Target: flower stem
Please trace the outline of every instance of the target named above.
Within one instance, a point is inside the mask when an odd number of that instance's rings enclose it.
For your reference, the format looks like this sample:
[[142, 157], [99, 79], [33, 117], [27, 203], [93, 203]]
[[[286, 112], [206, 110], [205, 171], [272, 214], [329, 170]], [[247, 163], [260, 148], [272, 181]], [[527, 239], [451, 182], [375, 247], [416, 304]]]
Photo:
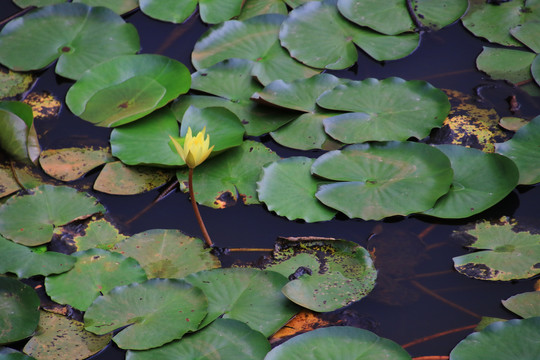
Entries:
[[193, 187], [193, 168], [189, 168], [189, 190], [191, 202], [194, 211], [200, 228], [203, 234], [206, 243], [208, 247], [213, 247], [213, 244], [207, 231], [201, 216], [196, 202], [195, 199]]

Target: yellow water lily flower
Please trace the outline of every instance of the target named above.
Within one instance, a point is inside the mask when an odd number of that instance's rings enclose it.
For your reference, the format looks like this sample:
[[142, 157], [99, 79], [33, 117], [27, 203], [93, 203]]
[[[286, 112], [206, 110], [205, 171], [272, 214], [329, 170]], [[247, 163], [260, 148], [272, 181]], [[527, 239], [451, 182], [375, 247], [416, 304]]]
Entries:
[[194, 138], [192, 135], [192, 131], [189, 126], [188, 129], [183, 148], [180, 143], [171, 136], [170, 137], [178, 153], [191, 170], [206, 160], [215, 146], [209, 147], [209, 135], [207, 134], [205, 139], [205, 134], [206, 126]]

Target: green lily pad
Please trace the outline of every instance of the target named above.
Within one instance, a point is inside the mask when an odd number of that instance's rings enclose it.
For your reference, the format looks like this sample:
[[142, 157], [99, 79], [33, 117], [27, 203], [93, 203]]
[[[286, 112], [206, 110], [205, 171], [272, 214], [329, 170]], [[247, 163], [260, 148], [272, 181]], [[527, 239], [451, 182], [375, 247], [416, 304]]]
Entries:
[[72, 254], [77, 260], [74, 267], [69, 271], [59, 275], [49, 276], [45, 279], [45, 287], [48, 295], [55, 301], [61, 304], [68, 304], [75, 308], [85, 311], [98, 296], [108, 293], [112, 289], [118, 286], [125, 285], [135, 282], [144, 282], [147, 278], [145, 272], [139, 265], [135, 259], [129, 258], [117, 253], [113, 253], [100, 249], [89, 249], [89, 250], [78, 252]]
[[472, 253], [453, 258], [455, 268], [459, 272], [469, 277], [485, 280], [497, 280], [504, 281], [528, 278], [540, 274], [540, 268], [537, 263], [540, 258], [540, 236], [524, 231], [517, 232], [513, 227], [513, 223], [505, 222], [501, 225], [494, 225], [487, 222], [477, 223], [474, 229], [465, 232], [465, 234], [472, 236], [473, 240], [469, 247], [480, 250]]
[[281, 145], [291, 148], [302, 150], [320, 149], [327, 150], [335, 150], [341, 148], [343, 143], [337, 141], [330, 137], [324, 130], [324, 121], [329, 118], [336, 115], [336, 112], [318, 111], [315, 113], [306, 113], [301, 115], [296, 119], [280, 128], [270, 133], [274, 140]]
[[523, 318], [540, 317], [540, 291], [534, 291], [532, 292], [528, 292], [515, 295], [505, 300], [502, 300], [502, 304], [509, 310]]
[[63, 181], [73, 181], [83, 177], [86, 173], [103, 164], [114, 160], [108, 148], [96, 148], [84, 147], [82, 148], [74, 148], [52, 149], [44, 150], [40, 155], [39, 161], [42, 168], [47, 174], [56, 179]]
[[267, 337], [271, 335], [280, 328], [297, 312], [298, 308], [281, 293], [281, 288], [287, 283], [287, 279], [282, 275], [272, 271], [262, 271], [257, 269], [243, 268], [227, 268], [202, 271], [185, 277], [186, 281], [203, 290], [208, 299], [208, 314], [200, 326], [206, 326], [219, 317], [238, 320], [243, 322], [253, 329], [258, 331]]
[[224, 1], [208, 0], [185, 0], [181, 1], [173, 0], [140, 0], [140, 5], [141, 9], [146, 15], [159, 20], [177, 23], [182, 23], [195, 11], [198, 3], [201, 19], [207, 23], [216, 24], [230, 19], [239, 15], [243, 4], [243, 0]]
[[265, 360], [299, 360], [308, 358], [334, 360], [362, 358], [360, 359], [373, 359], [411, 360], [411, 356], [406, 351], [393, 341], [378, 336], [370, 331], [358, 328], [347, 326], [342, 326], [338, 327], [330, 327], [317, 329], [297, 336], [281, 345], [277, 346], [266, 355]]
[[152, 279], [142, 283], [136, 283], [115, 288], [107, 294], [97, 299], [87, 310], [84, 317], [85, 329], [96, 334], [105, 334], [120, 328], [128, 326], [114, 336], [113, 340], [121, 348], [125, 349], [144, 350], [149, 348], [158, 347], [173, 340], [181, 338], [186, 332], [197, 330], [201, 322], [206, 315], [208, 304], [204, 293], [199, 289], [182, 280], [172, 279]]
[[11, 273], [15, 274], [20, 278], [29, 278], [36, 275], [42, 275], [46, 276], [52, 274], [58, 274], [70, 270], [73, 266], [76, 260], [71, 256], [55, 252], [36, 253], [29, 248], [25, 246], [15, 243], [0, 236], [0, 266], [0, 274]]
[[0, 147], [15, 159], [21, 161], [25, 161], [29, 159], [29, 151], [28, 146], [30, 146], [29, 142], [30, 130], [33, 125], [33, 119], [32, 108], [25, 103], [12, 101], [2, 101], [0, 104], [0, 128], [2, 128], [0, 135]]
[[[239, 146], [206, 161], [197, 168], [193, 175], [193, 184], [196, 201], [201, 204], [215, 208], [224, 208], [235, 204], [240, 198], [245, 205], [259, 203], [256, 188], [256, 183], [260, 175], [261, 168], [266, 164], [279, 159], [279, 156], [259, 142], [247, 140]], [[181, 183], [184, 191], [188, 192], [188, 169], [182, 169], [176, 173], [178, 179]]]
[[54, 227], [66, 224], [76, 219], [87, 217], [98, 212], [104, 212], [105, 208], [100, 204], [98, 204], [96, 199], [69, 187], [57, 187], [49, 185], [45, 185], [29, 190], [24, 194], [14, 196], [0, 207], [0, 233], [5, 237], [20, 244], [31, 246], [39, 245], [49, 242], [52, 236]]
[[440, 151], [428, 145], [411, 142], [387, 142], [350, 145], [342, 150], [332, 151], [321, 156], [314, 163], [311, 170], [314, 174], [337, 182], [321, 185], [315, 196], [326, 205], [345, 213], [349, 218], [361, 218], [365, 220], [376, 220], [395, 215], [405, 215], [430, 209], [439, 197], [448, 192], [453, 175], [449, 159]]
[[37, 70], [45, 67], [57, 59], [56, 74], [72, 79], [78, 79], [88, 69], [108, 59], [125, 54], [133, 54], [140, 49], [138, 34], [134, 26], [130, 24], [126, 24], [122, 18], [109, 9], [101, 7], [90, 7], [84, 4], [76, 3], [62, 3], [37, 9], [23, 16], [10, 21], [0, 32], [0, 62], [13, 70], [20, 71]]
[[531, 73], [536, 83], [536, 84], [540, 84], [540, 55], [537, 55], [534, 59], [531, 65]]
[[321, 95], [317, 100], [317, 104], [327, 109], [345, 111], [352, 111], [356, 113], [339, 115], [324, 120], [325, 131], [337, 140], [346, 143], [356, 143], [370, 141], [406, 140], [410, 137], [421, 139], [427, 136], [434, 127], [441, 127], [450, 109], [450, 102], [444, 92], [423, 81], [406, 81], [399, 78], [393, 77], [381, 80], [371, 78], [361, 81], [351, 81], [345, 84], [337, 86]]
[[380, 61], [398, 59], [410, 54], [418, 46], [419, 38], [418, 34], [408, 34], [393, 36], [384, 35], [355, 25], [341, 16], [336, 7], [336, 0], [326, 0], [321, 2], [317, 1], [309, 2], [293, 10], [282, 24], [279, 35], [281, 43], [289, 52], [292, 57], [311, 67], [331, 69], [344, 69], [353, 65], [357, 59], [357, 50], [355, 44], [375, 59]]
[[175, 98], [189, 90], [190, 84], [190, 78], [189, 71], [182, 63], [164, 56], [149, 54], [119, 56], [89, 69], [69, 90], [66, 96], [66, 103], [72, 112], [76, 115], [99, 126], [117, 126], [134, 121], [147, 115], [155, 109], [162, 107]]
[[245, 0], [240, 15], [236, 18], [239, 20], [244, 20], [258, 15], [274, 13], [279, 14], [287, 15], [288, 11], [286, 3], [282, 0]]
[[[292, 301], [308, 309], [319, 312], [326, 312], [339, 309], [363, 298], [373, 289], [377, 275], [373, 262], [367, 250], [353, 242], [333, 239], [308, 237], [290, 240], [286, 239], [277, 241], [270, 264], [266, 269], [278, 272], [292, 280], [283, 287], [282, 292]], [[304, 273], [300, 276], [295, 275], [300, 268]]]
[[189, 127], [192, 129], [193, 134], [197, 134], [205, 128], [210, 140], [210, 146], [214, 146], [212, 152], [217, 153], [224, 150], [236, 147], [242, 144], [245, 130], [237, 116], [232, 112], [222, 107], [210, 107], [201, 109], [191, 106], [185, 112], [181, 122], [180, 135], [185, 138]]
[[510, 29], [528, 22], [540, 20], [540, 4], [537, 0], [529, 1], [522, 0], [506, 1], [498, 3], [489, 3], [483, 0], [469, 0], [469, 8], [466, 15], [462, 19], [463, 25], [476, 36], [485, 38], [491, 42], [509, 46], [521, 46], [521, 43], [511, 36]]
[[105, 88], [96, 92], [88, 101], [84, 112], [80, 114], [81, 118], [92, 122], [101, 126], [117, 126], [127, 123], [126, 119], [141, 113], [149, 113], [156, 108], [161, 99], [165, 96], [166, 90], [160, 83], [146, 76], [134, 76], [121, 83]]
[[17, 351], [13, 349], [4, 347], [0, 347], [0, 360], [37, 360], [34, 358], [26, 355], [21, 352]]
[[460, 18], [467, 10], [469, 5], [467, 0], [441, 0], [437, 1], [427, 0], [414, 0], [412, 2], [413, 10], [417, 19], [424, 27], [426, 26], [432, 29], [437, 30], [451, 24]]
[[274, 130], [280, 127], [298, 117], [298, 113], [275, 108], [258, 104], [252, 101], [246, 102], [243, 101], [236, 103], [224, 98], [211, 96], [188, 95], [190, 96], [182, 96], [173, 104], [171, 108], [180, 122], [185, 113], [190, 106], [194, 106], [200, 109], [208, 107], [223, 107], [234, 113], [241, 121], [246, 131], [246, 135], [253, 136], [259, 136]]
[[308, 222], [313, 222], [330, 220], [335, 216], [336, 211], [320, 203], [315, 197], [318, 188], [323, 182], [311, 176], [310, 170], [314, 160], [306, 157], [289, 157], [289, 158], [273, 162], [264, 167], [260, 179], [257, 184], [257, 191], [259, 200], [263, 202], [269, 210], [277, 213], [278, 215], [287, 217], [289, 220], [302, 219]]
[[519, 129], [511, 139], [505, 142], [495, 144], [496, 152], [512, 159], [519, 169], [519, 184], [534, 184], [540, 182], [540, 148], [538, 145], [540, 142], [540, 116], [537, 116], [528, 123]]
[[182, 278], [192, 273], [213, 268], [219, 268], [221, 265], [219, 259], [210, 253], [211, 249], [205, 248], [204, 244], [200, 239], [188, 236], [177, 230], [170, 230], [156, 229], [147, 231], [134, 235], [115, 245], [111, 250], [136, 260], [146, 272], [148, 278]]
[[211, 29], [200, 38], [195, 45], [192, 55], [192, 62], [196, 69], [204, 69], [224, 60], [233, 58], [246, 59], [254, 63], [252, 74], [265, 84], [274, 80], [281, 79], [291, 81], [298, 78], [313, 76], [320, 71], [305, 66], [291, 59], [279, 45], [278, 32], [281, 24], [286, 16], [279, 14], [263, 14], [243, 21], [231, 20]]
[[73, 0], [73, 2], [78, 3], [83, 3], [92, 7], [101, 6], [106, 7], [112, 10], [118, 14], [122, 14], [126, 13], [135, 9], [139, 6], [139, 0], [113, 0], [115, 1], [107, 0]]
[[40, 360], [83, 360], [100, 351], [111, 341], [112, 334], [108, 334], [101, 336], [97, 336], [84, 330], [84, 324], [76, 320], [72, 319], [56, 314], [42, 311], [39, 321], [39, 325], [35, 336], [30, 339], [23, 349], [24, 352]]
[[[450, 160], [454, 175], [450, 191], [438, 199], [434, 207], [423, 213], [442, 218], [465, 218], [481, 212], [496, 204], [510, 193], [516, 187], [519, 177], [519, 172], [514, 162], [507, 157], [496, 154], [483, 152], [477, 149], [456, 145], [440, 145], [435, 147], [442, 151]], [[481, 178], [477, 174], [482, 174]]]
[[326, 91], [332, 89], [342, 83], [341, 79], [330, 74], [319, 74], [306, 79], [299, 79], [292, 82], [287, 82], [283, 80], [277, 80], [267, 85], [262, 89], [253, 88], [252, 99], [266, 102], [275, 105], [290, 109], [306, 112], [315, 112], [318, 108], [316, 101], [318, 97]]
[[188, 360], [207, 359], [225, 359], [246, 360], [263, 359], [270, 349], [270, 345], [266, 337], [259, 332], [252, 329], [242, 322], [231, 319], [217, 319], [206, 327], [193, 334], [189, 334], [180, 340], [174, 341], [161, 347], [144, 351], [135, 351], [129, 350], [126, 356], [126, 360], [157, 360], [180, 359]]
[[110, 222], [102, 218], [97, 220], [94, 216], [92, 219], [83, 225], [79, 224], [77, 227], [78, 232], [73, 235], [73, 242], [77, 251], [82, 251], [97, 248], [105, 250], [109, 250], [117, 243], [129, 237], [121, 234], [117, 228]]
[[34, 290], [29, 286], [15, 279], [7, 277], [0, 277], [0, 344], [3, 344], [20, 340], [25, 338], [31, 335], [38, 325], [40, 300]]
[[441, 1], [421, 0], [417, 0], [411, 1], [410, 7], [414, 14], [415, 18], [415, 23], [411, 18], [407, 3], [400, 0], [395, 0], [382, 2], [375, 0], [362, 1], [346, 0], [338, 0], [337, 5], [338, 9], [342, 15], [356, 24], [369, 27], [378, 32], [389, 35], [396, 35], [405, 32], [414, 31], [416, 26], [427, 27], [434, 29], [439, 29], [454, 22], [462, 16], [467, 9], [468, 5], [467, 0], [445, 0]]
[[99, 175], [94, 184], [94, 189], [101, 192], [118, 195], [130, 195], [142, 193], [153, 189], [166, 183], [170, 178], [172, 173], [168, 171], [157, 170], [154, 168], [139, 166], [127, 166], [119, 161], [107, 163]]
[[169, 136], [178, 136], [179, 132], [179, 128], [177, 120], [172, 111], [168, 108], [162, 108], [148, 115], [136, 122], [115, 128], [111, 133], [110, 139], [112, 154], [120, 159], [124, 164], [131, 165], [146, 165], [177, 166], [184, 165], [184, 162], [176, 153], [172, 152], [168, 144], [170, 140]]
[[341, 82], [339, 78], [329, 74], [319, 74], [306, 79], [299, 79], [292, 82], [286, 82], [282, 80], [277, 80], [269, 84], [263, 89], [253, 94], [252, 99], [262, 102], [304, 112], [294, 120], [271, 133], [272, 138], [281, 145], [302, 150], [318, 149], [333, 150], [341, 147], [341, 143], [334, 140], [325, 132], [322, 123], [324, 119], [340, 113], [323, 110], [316, 104], [316, 100], [323, 92], [331, 89]]
[[[535, 36], [540, 30], [540, 21], [528, 21], [514, 28], [510, 29], [510, 33], [517, 39], [528, 47], [536, 53], [540, 53], [540, 42], [537, 36]], [[537, 19], [540, 20], [540, 17]]]
[[540, 352], [540, 343], [537, 336], [540, 332], [540, 317], [530, 318], [531, 319], [502, 321], [491, 324], [481, 331], [472, 333], [459, 343], [456, 346], [450, 353], [450, 360], [475, 360], [483, 358], [493, 360], [504, 360], [513, 358], [523, 360], [533, 360], [537, 359]]
[[0, 69], [0, 100], [16, 99], [20, 98], [22, 94], [29, 90], [32, 86], [35, 80], [33, 75], [28, 73], [22, 73], [14, 72], [10, 70], [6, 70]]
[[199, 70], [192, 75], [192, 89], [201, 91], [227, 99], [234, 103], [249, 102], [252, 94], [262, 89], [262, 87], [251, 75], [251, 71], [254, 65], [251, 61], [243, 59], [229, 59], [215, 64], [208, 68]]
[[408, 11], [406, 2], [399, 0], [393, 0], [381, 2], [376, 0], [359, 1], [351, 0], [337, 0], [337, 7], [340, 13], [351, 21], [359, 25], [368, 27], [378, 32], [388, 35], [396, 35], [404, 32], [411, 31], [415, 28]]
[[531, 64], [536, 56], [537, 55], [531, 52], [519, 50], [500, 48], [496, 48], [484, 47], [483, 50], [477, 58], [476, 62], [478, 69], [488, 74], [492, 79], [496, 80], [503, 79], [515, 84], [532, 79], [531, 78]]

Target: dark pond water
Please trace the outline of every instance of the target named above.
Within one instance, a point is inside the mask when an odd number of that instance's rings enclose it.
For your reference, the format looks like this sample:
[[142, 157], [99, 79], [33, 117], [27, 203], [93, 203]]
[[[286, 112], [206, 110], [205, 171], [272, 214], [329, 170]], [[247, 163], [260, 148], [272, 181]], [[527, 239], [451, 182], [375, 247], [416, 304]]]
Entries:
[[[237, 205], [224, 210], [200, 209], [211, 236], [217, 245], [223, 247], [254, 247], [271, 248], [278, 236], [315, 236], [341, 238], [356, 242], [365, 247], [375, 246], [379, 249], [400, 249], [397, 255], [407, 253], [406, 260], [417, 259], [418, 265], [406, 271], [398, 256], [381, 266], [379, 283], [375, 292], [346, 309], [352, 324], [363, 326], [402, 345], [421, 337], [478, 323], [478, 316], [513, 318], [512, 314], [503, 308], [500, 301], [518, 293], [532, 290], [533, 280], [499, 283], [469, 279], [453, 270], [452, 257], [467, 253], [459, 240], [451, 236], [454, 231], [475, 220], [509, 216], [540, 229], [540, 186], [518, 187], [496, 206], [471, 219], [447, 222], [429, 218], [401, 217], [378, 222], [338, 218], [328, 222], [309, 224], [289, 221], [271, 213], [262, 206]], [[424, 35], [419, 49], [406, 59], [383, 63], [374, 62], [361, 52], [358, 64], [354, 69], [332, 72], [337, 76], [358, 79], [396, 77], [427, 80], [437, 87], [457, 90], [472, 95], [480, 93], [484, 102], [493, 104], [500, 116], [511, 116], [506, 98], [514, 94], [522, 105], [522, 115], [531, 117], [540, 113], [534, 99], [502, 82], [490, 80], [475, 69], [475, 58], [487, 43], [471, 35], [458, 23], [440, 31]], [[122, 197], [93, 193], [106, 207], [118, 226], [128, 235], [153, 228], [175, 228], [194, 236], [201, 236], [187, 195], [176, 191], [160, 202], [134, 222], [126, 222], [150, 203], [160, 192], [156, 190], [142, 195]], [[194, 17], [181, 26], [155, 21], [138, 12], [126, 17], [139, 29], [143, 53], [159, 53], [181, 61], [192, 70], [190, 55], [197, 38], [209, 28]], [[40, 139], [44, 148], [58, 148], [83, 144], [107, 145], [110, 130], [95, 127], [73, 116], [64, 106], [58, 120], [48, 124], [37, 124], [39, 133], [48, 133]], [[472, 330], [465, 330], [407, 348], [412, 356], [433, 355], [448, 355], [451, 349]], [[41, 74], [34, 91], [49, 90], [62, 100], [72, 83], [57, 77], [51, 68]], [[299, 155], [316, 156], [317, 152], [292, 151], [276, 144], [264, 136], [261, 140], [281, 156]], [[222, 258], [225, 267], [237, 262], [255, 260], [261, 253], [235, 253]], [[112, 345], [93, 358], [103, 360], [123, 359], [123, 351]], [[1, 0], [0, 20], [18, 11], [9, 0]], [[404, 280], [387, 284], [383, 279], [391, 276], [399, 272]], [[97, 174], [91, 172], [82, 183], [92, 183]], [[456, 304], [461, 308], [452, 306], [440, 298]], [[379, 234], [367, 240], [374, 231]]]

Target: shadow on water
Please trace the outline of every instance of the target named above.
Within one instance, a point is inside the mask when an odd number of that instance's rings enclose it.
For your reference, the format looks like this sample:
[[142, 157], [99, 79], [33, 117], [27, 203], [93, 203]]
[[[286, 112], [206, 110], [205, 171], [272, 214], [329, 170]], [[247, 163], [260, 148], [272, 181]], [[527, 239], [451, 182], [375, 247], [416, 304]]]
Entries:
[[[391, 259], [380, 268], [377, 290], [346, 310], [366, 319], [375, 332], [402, 345], [432, 334], [476, 324], [481, 316], [512, 318], [512, 314], [503, 308], [500, 301], [518, 293], [532, 290], [532, 281], [490, 282], [469, 279], [453, 270], [452, 257], [467, 253], [460, 241], [451, 235], [454, 231], [476, 219], [496, 219], [502, 216], [510, 216], [540, 227], [540, 186], [529, 186], [516, 189], [496, 206], [471, 219], [447, 222], [426, 217], [393, 218], [378, 222], [346, 219], [342, 216], [327, 222], [309, 224], [299, 221], [289, 221], [270, 212], [260, 205], [245, 206], [241, 204], [222, 210], [200, 207], [201, 212], [211, 236], [218, 246], [271, 248], [278, 236], [311, 236], [342, 238], [359, 243], [384, 258], [384, 251], [407, 244], [408, 253], [403, 264]], [[484, 89], [481, 101], [492, 103], [501, 117], [511, 115], [505, 98], [515, 94], [521, 103], [523, 116], [534, 116], [539, 113], [531, 98], [504, 82], [491, 80], [475, 69], [475, 59], [486, 43], [472, 36], [458, 23], [437, 32], [425, 34], [417, 51], [405, 59], [382, 63], [371, 60], [362, 52], [357, 65], [348, 70], [330, 72], [337, 76], [360, 80], [369, 77], [382, 78], [397, 76], [410, 80], [419, 79], [428, 81], [436, 87], [456, 90], [475, 96], [479, 88]], [[122, 197], [92, 192], [106, 207], [114, 220], [123, 232], [130, 234], [153, 228], [175, 228], [194, 236], [201, 236], [187, 195], [177, 190], [153, 207], [134, 222], [126, 223], [160, 194], [158, 189], [145, 194]], [[139, 29], [143, 53], [159, 53], [181, 61], [193, 71], [189, 56], [196, 41], [208, 28], [196, 15], [180, 26], [151, 20], [139, 11], [126, 17]], [[51, 124], [38, 124], [38, 133], [48, 133], [40, 139], [43, 149], [89, 144], [107, 147], [110, 129], [96, 127], [77, 118], [64, 106], [57, 121]], [[413, 355], [445, 355], [472, 330], [468, 329], [406, 348]], [[34, 91], [50, 91], [62, 101], [71, 83], [60, 78], [50, 68], [44, 71], [35, 87]], [[256, 260], [260, 253], [235, 253], [221, 257], [224, 265]], [[301, 155], [314, 156], [316, 152], [293, 151], [280, 146], [264, 136], [262, 141], [281, 156]], [[123, 359], [123, 352], [112, 345], [92, 358], [98, 360]], [[7, 5], [0, 18], [4, 18], [16, 12], [14, 5]], [[96, 173], [87, 176], [85, 181], [92, 182]]]

